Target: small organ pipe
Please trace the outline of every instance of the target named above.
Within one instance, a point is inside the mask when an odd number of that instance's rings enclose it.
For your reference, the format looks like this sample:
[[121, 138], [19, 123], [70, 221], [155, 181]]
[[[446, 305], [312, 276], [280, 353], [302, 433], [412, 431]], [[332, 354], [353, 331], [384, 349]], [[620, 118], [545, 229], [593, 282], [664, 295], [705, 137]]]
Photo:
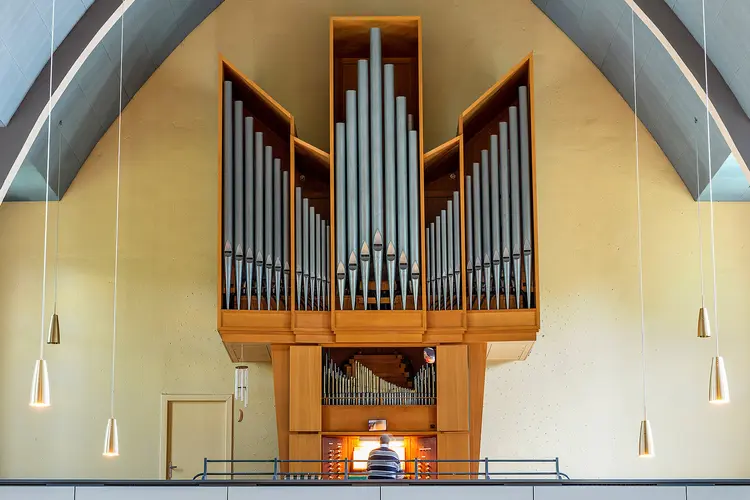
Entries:
[[271, 146], [265, 146], [264, 199], [264, 237], [265, 267], [266, 307], [270, 311], [271, 303], [272, 274], [273, 266], [273, 229], [272, 225], [273, 207], [273, 192], [272, 188], [273, 178], [273, 152]]
[[415, 130], [408, 131], [408, 144], [409, 150], [408, 163], [409, 229], [409, 255], [411, 284], [414, 301], [414, 310], [418, 308], [417, 300], [419, 296], [420, 270], [421, 266], [419, 241], [420, 227], [418, 201], [419, 203], [419, 192], [418, 185], [419, 181], [418, 172], [418, 136]]
[[325, 295], [324, 302], [326, 311], [330, 309], [330, 299], [331, 295], [330, 284], [330, 264], [331, 260], [330, 251], [330, 243], [331, 239], [330, 230], [330, 225], [326, 222], [325, 229], [325, 256], [323, 264], [325, 288]]
[[315, 275], [316, 255], [318, 248], [316, 228], [316, 215], [314, 207], [310, 205], [309, 210], [309, 231], [310, 253], [309, 262], [310, 284], [310, 310], [315, 310], [316, 304], [316, 295], [315, 295], [317, 280]]
[[453, 195], [453, 224], [454, 246], [454, 275], [456, 299], [456, 307], [461, 308], [461, 243], [460, 222], [460, 205], [459, 192], [454, 190]]
[[447, 217], [446, 225], [447, 257], [447, 268], [448, 290], [448, 301], [450, 309], [453, 310], [453, 298], [454, 294], [453, 287], [454, 283], [453, 279], [454, 275], [454, 265], [453, 244], [454, 240], [453, 209], [453, 201], [449, 200], [447, 203], [446, 217]]
[[528, 121], [528, 88], [524, 86], [519, 86], [519, 125], [520, 131], [521, 187], [521, 200], [522, 222], [522, 248], [525, 274], [526, 278], [526, 291], [524, 307], [530, 308], [532, 304], [531, 297], [531, 292], [533, 284], [532, 255], [532, 248], [531, 191], [530, 166], [529, 126]]
[[233, 230], [232, 207], [233, 165], [232, 142], [232, 85], [231, 81], [224, 81], [223, 150], [223, 219], [224, 241], [223, 249], [225, 278], [225, 309], [229, 309], [231, 293], [231, 271], [233, 252]]
[[474, 238], [474, 275], [477, 297], [477, 308], [481, 310], [482, 296], [482, 280], [481, 276], [482, 264], [482, 233], [483, 229], [482, 224], [481, 204], [480, 171], [479, 164], [475, 162], [472, 169], [473, 192]]
[[316, 280], [315, 291], [317, 303], [315, 307], [319, 310], [322, 310], [321, 305], [321, 287], [322, 283], [321, 281], [322, 275], [321, 271], [324, 246], [323, 239], [324, 241], [324, 220], [322, 223], [320, 213], [316, 213], [315, 218], [315, 235], [317, 248], [316, 252], [315, 267], [315, 276]]
[[426, 230], [427, 244], [427, 262], [428, 284], [428, 306], [430, 309], [434, 309], [435, 305], [433, 297], [434, 293], [434, 289], [433, 285], [434, 279], [434, 238], [433, 234], [434, 228], [434, 223], [430, 223]]
[[501, 236], [502, 256], [504, 283], [504, 288], [506, 300], [506, 308], [510, 308], [510, 293], [511, 289], [510, 282], [510, 268], [511, 256], [510, 247], [511, 243], [510, 232], [510, 193], [509, 182], [510, 178], [508, 154], [508, 126], [507, 122], [500, 122], [499, 126], [500, 134], [500, 182], [501, 204]]
[[280, 159], [274, 159], [273, 172], [273, 219], [274, 223], [273, 228], [273, 242], [274, 240], [273, 253], [274, 271], [275, 283], [274, 290], [275, 294], [276, 310], [280, 310], [279, 309], [282, 268], [282, 204], [281, 169], [281, 164]]
[[441, 210], [441, 227], [440, 231], [441, 239], [441, 276], [443, 300], [443, 308], [447, 309], [447, 265], [447, 250], [448, 246], [447, 241], [447, 214], [446, 210]]
[[244, 261], [244, 253], [243, 248], [244, 236], [243, 232], [244, 228], [243, 214], [244, 210], [243, 195], [243, 170], [244, 166], [243, 161], [243, 105], [242, 101], [235, 101], [234, 106], [234, 177], [233, 181], [234, 185], [234, 240], [235, 250], [234, 254], [235, 264], [235, 289], [236, 309], [239, 310], [241, 303], [242, 273]]
[[288, 289], [289, 285], [291, 265], [290, 260], [290, 232], [289, 228], [290, 222], [290, 184], [289, 171], [284, 170], [282, 174], [282, 205], [283, 209], [282, 218], [282, 245], [283, 279], [284, 299], [285, 309], [290, 311]]
[[304, 289], [303, 298], [303, 309], [308, 311], [308, 305], [310, 278], [310, 213], [309, 200], [308, 198], [304, 198], [302, 206], [303, 220], [303, 265], [302, 269], [303, 275], [303, 285]]
[[483, 263], [485, 290], [487, 309], [490, 309], [491, 295], [490, 275], [491, 269], [491, 246], [490, 215], [491, 213], [489, 195], [490, 187], [488, 150], [482, 150], [481, 155], [481, 170], [482, 177], [481, 182], [482, 204], [482, 235]]
[[441, 216], [437, 215], [435, 222], [435, 284], [437, 291], [437, 305], [436, 309], [438, 310], [442, 309], [442, 231]]
[[254, 147], [254, 121], [252, 117], [246, 117], [244, 130], [245, 134], [244, 177], [244, 197], [245, 212], [244, 216], [245, 226], [244, 235], [245, 249], [245, 271], [247, 304], [247, 308], [251, 309], [252, 290], [254, 266], [254, 200]]
[[295, 258], [296, 280], [296, 300], [297, 310], [301, 310], [302, 279], [303, 253], [302, 248], [304, 237], [304, 227], [302, 221], [302, 191], [301, 187], [296, 187], [295, 192]]
[[490, 140], [490, 173], [491, 227], [492, 242], [491, 247], [492, 255], [491, 259], [495, 286], [496, 308], [500, 310], [501, 304], [500, 296], [501, 280], [500, 274], [501, 262], [500, 207], [499, 163], [498, 139], [498, 135], [491, 135]]
[[256, 270], [257, 306], [258, 310], [261, 310], [262, 285], [263, 277], [264, 255], [264, 206], [263, 202], [264, 188], [264, 167], [263, 163], [264, 153], [262, 132], [256, 132], [254, 150], [255, 148], [255, 250], [256, 254], [255, 261]]
[[344, 307], [346, 272], [346, 247], [347, 243], [346, 230], [346, 123], [337, 123], [335, 134], [336, 145], [335, 154], [335, 188], [336, 192], [335, 197], [335, 223], [336, 245], [335, 266], [336, 280], [338, 287], [339, 307], [342, 311]]
[[467, 305], [469, 310], [473, 308], [473, 257], [473, 250], [474, 246], [473, 239], [473, 187], [471, 175], [465, 175], [465, 200], [466, 248], [467, 257], [466, 261], [468, 301]]
[[360, 208], [358, 201], [357, 148], [357, 92], [353, 90], [346, 90], [346, 145], [347, 153], [346, 157], [347, 177], [347, 244], [349, 286], [351, 299], [351, 307], [353, 311], [356, 306], [356, 301], [358, 266], [357, 256], [359, 247], [358, 224], [357, 218]]
[[509, 111], [510, 157], [510, 186], [511, 192], [510, 196], [511, 206], [511, 255], [513, 263], [513, 280], [515, 295], [515, 308], [520, 307], [520, 298], [521, 284], [520, 280], [521, 256], [521, 236], [520, 201], [519, 197], [520, 193], [518, 151], [518, 133], [517, 110], [516, 106], [510, 106]]

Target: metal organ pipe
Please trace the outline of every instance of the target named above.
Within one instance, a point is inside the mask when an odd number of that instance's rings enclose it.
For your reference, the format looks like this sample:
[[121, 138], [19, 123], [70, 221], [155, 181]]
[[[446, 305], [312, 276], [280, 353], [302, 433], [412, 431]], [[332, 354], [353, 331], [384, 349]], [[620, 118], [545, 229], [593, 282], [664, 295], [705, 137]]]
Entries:
[[481, 310], [482, 296], [482, 279], [481, 275], [482, 265], [482, 233], [483, 229], [482, 225], [481, 202], [480, 175], [479, 163], [473, 163], [472, 174], [473, 188], [473, 207], [474, 229], [473, 233], [474, 237], [474, 275], [477, 297], [477, 308]]
[[256, 132], [255, 139], [255, 212], [255, 250], [256, 254], [255, 261], [256, 270], [257, 306], [259, 311], [261, 308], [262, 287], [264, 260], [264, 207], [263, 203], [264, 189], [264, 170], [263, 159], [264, 153], [262, 132]]
[[247, 302], [247, 308], [251, 309], [252, 288], [254, 267], [254, 203], [253, 199], [254, 193], [254, 172], [253, 168], [254, 162], [254, 119], [251, 117], [245, 117], [245, 126], [244, 183], [244, 198], [245, 212], [244, 216], [245, 226], [244, 236], [245, 246], [245, 271]]
[[235, 250], [234, 254], [235, 264], [235, 289], [236, 309], [239, 310], [241, 304], [242, 272], [244, 261], [244, 256], [243, 247], [244, 237], [243, 232], [244, 228], [243, 215], [243, 167], [243, 105], [242, 101], [235, 101], [234, 106], [234, 177], [233, 181], [234, 185], [234, 238]]
[[304, 310], [308, 310], [308, 304], [310, 280], [310, 213], [309, 200], [305, 197], [302, 204], [303, 228], [303, 262], [302, 267], [304, 292], [302, 301]]
[[351, 300], [351, 307], [354, 311], [356, 304], [357, 279], [358, 273], [358, 262], [357, 255], [359, 247], [358, 226], [357, 215], [360, 207], [358, 202], [357, 145], [357, 93], [353, 90], [346, 90], [346, 145], [347, 153], [346, 157], [347, 179], [347, 244], [349, 285]]
[[338, 287], [338, 293], [340, 309], [343, 310], [344, 306], [346, 271], [346, 221], [346, 123], [336, 123], [335, 140], [336, 140], [335, 149], [335, 188], [336, 192], [335, 197], [335, 205], [336, 209], [335, 218], [336, 223], [335, 232], [336, 236], [335, 265], [336, 280]]
[[495, 287], [496, 308], [500, 310], [501, 304], [500, 296], [501, 283], [500, 268], [501, 270], [500, 238], [500, 205], [499, 166], [498, 135], [491, 135], [490, 140], [490, 187], [491, 193], [490, 197], [491, 203], [491, 228], [492, 242], [491, 246], [492, 254], [491, 260]]
[[281, 171], [280, 159], [274, 159], [273, 172], [273, 239], [274, 243], [273, 248], [273, 255], [275, 284], [274, 288], [275, 294], [276, 310], [279, 310], [279, 302], [281, 282], [282, 266], [282, 225], [281, 221], [282, 217], [282, 204]]
[[271, 290], [273, 263], [273, 229], [272, 225], [273, 207], [273, 192], [272, 188], [273, 178], [273, 154], [272, 147], [269, 145], [265, 147], [264, 197], [264, 238], [265, 244], [264, 248], [265, 254], [265, 269], [266, 305], [266, 309], [270, 311], [271, 301]]
[[443, 300], [443, 308], [447, 310], [447, 247], [448, 249], [447, 240], [447, 213], [445, 209], [441, 211], [440, 219], [441, 227], [439, 232], [441, 237], [441, 276]]
[[522, 240], [522, 247], [526, 285], [526, 294], [524, 304], [524, 308], [530, 308], [532, 303], [531, 298], [531, 292], [533, 284], [532, 255], [532, 244], [531, 195], [529, 131], [528, 116], [528, 88], [524, 86], [519, 86], [519, 112], [521, 175], [521, 191], [522, 227], [523, 231]]
[[288, 288], [289, 284], [291, 267], [290, 262], [290, 232], [289, 228], [290, 222], [290, 180], [288, 171], [282, 171], [282, 205], [283, 209], [282, 216], [282, 246], [283, 278], [284, 299], [285, 309], [289, 311], [289, 297]]
[[322, 223], [320, 213], [316, 213], [315, 218], [315, 234], [317, 250], [316, 250], [315, 273], [316, 282], [315, 291], [317, 299], [317, 304], [313, 304], [315, 309], [322, 310], [321, 298], [322, 276], [322, 260], [324, 248], [324, 236], [325, 227], [324, 220]]
[[406, 309], [408, 282], [409, 252], [409, 230], [408, 217], [404, 221], [404, 215], [408, 214], [407, 163], [407, 135], [406, 112], [406, 98], [399, 95], [396, 99], [396, 154], [397, 198], [398, 212], [401, 218], [398, 224], [398, 264], [402, 302], [402, 309]]
[[357, 113], [358, 119], [359, 155], [358, 159], [359, 173], [359, 200], [360, 204], [359, 215], [359, 240], [361, 241], [359, 250], [364, 310], [368, 308], [369, 275], [370, 257], [370, 156], [369, 147], [370, 140], [369, 125], [369, 68], [367, 60], [358, 60], [358, 104]]
[[473, 250], [474, 246], [473, 239], [473, 185], [471, 175], [465, 175], [465, 200], [466, 248], [467, 257], [466, 262], [468, 301], [467, 305], [469, 310], [473, 308], [473, 267], [474, 255]]
[[520, 307], [520, 296], [521, 286], [520, 279], [521, 255], [520, 201], [519, 171], [518, 152], [518, 132], [517, 109], [514, 105], [509, 108], [510, 158], [511, 219], [511, 254], [513, 262], [513, 280], [515, 295], [515, 308]]
[[510, 308], [510, 292], [511, 288], [510, 281], [510, 264], [511, 258], [510, 247], [511, 243], [510, 238], [510, 199], [509, 178], [508, 141], [508, 124], [505, 122], [500, 122], [499, 126], [500, 134], [500, 181], [501, 203], [501, 239], [504, 286], [506, 301], [506, 308]]
[[441, 216], [437, 215], [435, 222], [435, 285], [437, 289], [437, 310], [441, 309], [442, 299], [442, 247], [442, 231]]
[[223, 248], [225, 279], [225, 309], [229, 309], [231, 292], [231, 271], [233, 252], [232, 190], [233, 184], [232, 126], [232, 84], [229, 80], [224, 82], [223, 151], [223, 219], [224, 241]]
[[392, 310], [395, 306], [395, 286], [397, 250], [396, 196], [396, 157], [395, 134], [395, 101], [394, 78], [394, 64], [385, 64], [383, 69], [384, 81], [383, 99], [384, 103], [384, 135], [383, 139], [384, 149], [385, 210], [385, 235], [386, 263], [389, 287], [389, 302]]
[[446, 225], [447, 257], [447, 269], [448, 291], [448, 304], [451, 310], [453, 309], [454, 281], [454, 254], [453, 250], [454, 236], [453, 211], [453, 201], [449, 200], [447, 203], [446, 218], [447, 216]]
[[461, 308], [461, 244], [460, 221], [460, 195], [458, 191], [454, 191], [453, 196], [453, 229], [454, 261], [454, 274], [456, 301], [456, 307]]
[[302, 278], [303, 253], [302, 251], [303, 237], [299, 230], [303, 230], [302, 215], [302, 191], [301, 187], [295, 187], [295, 227], [296, 231], [295, 238], [295, 251], [296, 285], [296, 298], [297, 310], [301, 310]]
[[[317, 280], [315, 274], [316, 261], [317, 243], [316, 220], [316, 214], [313, 206], [309, 206], [309, 236], [310, 250], [309, 263], [310, 285], [310, 310], [314, 310], [316, 305], [315, 298], [315, 293]], [[319, 224], [319, 217], [318, 220], [318, 226]]]
[[418, 202], [419, 201], [418, 154], [418, 135], [416, 130], [410, 130], [408, 133], [408, 145], [409, 149], [408, 166], [408, 178], [409, 210], [408, 214], [409, 224], [409, 254], [411, 265], [410, 275], [411, 279], [412, 294], [414, 299], [414, 309], [418, 309], [417, 299], [419, 295], [420, 271], [420, 257], [421, 249], [419, 246], [419, 238], [420, 228]]
[[481, 155], [481, 171], [482, 177], [481, 181], [482, 201], [482, 241], [485, 296], [488, 310], [490, 307], [491, 293], [490, 278], [491, 260], [490, 253], [491, 249], [490, 232], [490, 208], [489, 193], [490, 187], [488, 150], [482, 150]]
[[370, 166], [372, 183], [372, 251], [376, 301], [377, 309], [380, 309], [381, 288], [382, 280], [382, 264], [384, 246], [383, 205], [383, 159], [382, 126], [383, 113], [382, 102], [382, 79], [381, 32], [379, 28], [371, 28], [370, 33], [370, 108], [371, 158]]

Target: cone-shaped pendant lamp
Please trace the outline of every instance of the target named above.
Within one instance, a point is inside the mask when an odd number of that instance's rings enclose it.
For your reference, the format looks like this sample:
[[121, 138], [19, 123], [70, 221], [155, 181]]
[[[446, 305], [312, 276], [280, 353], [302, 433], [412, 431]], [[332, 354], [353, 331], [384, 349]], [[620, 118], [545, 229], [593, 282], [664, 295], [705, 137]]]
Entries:
[[[47, 240], [49, 212], [49, 189], [45, 189], [45, 213], [43, 254], [42, 258], [43, 262], [41, 310], [41, 328], [40, 357], [36, 361], [32, 383], [31, 395], [29, 404], [33, 407], [50, 407], [50, 395], [47, 365], [44, 357], [45, 335], [46, 303], [47, 250]], [[49, 86], [49, 94], [47, 124], [47, 160], [45, 181], [49, 183], [51, 139], [52, 88], [55, 29], [55, 0], [52, 0], [52, 17], [50, 51]]]
[[119, 441], [117, 429], [117, 423], [115, 418], [110, 418], [107, 423], [104, 446], [103, 456], [108, 457], [115, 457], [119, 456]]
[[641, 215], [640, 184], [639, 154], [638, 123], [636, 64], [635, 27], [635, 13], [631, 9], [632, 65], [633, 69], [634, 111], [634, 120], [636, 183], [637, 207], [638, 263], [640, 307], [641, 325], [641, 352], [643, 393], [643, 419], [640, 424], [639, 443], [639, 457], [654, 457], [653, 435], [647, 415], [647, 394], [645, 338], [645, 321], [643, 275]]
[[117, 302], [118, 280], [119, 246], [119, 221], [120, 199], [121, 159], [122, 100], [123, 80], [124, 36], [124, 18], [125, 12], [124, 5], [120, 5], [122, 10], [120, 19], [121, 29], [119, 82], [118, 142], [117, 157], [116, 201], [115, 228], [115, 249], [113, 288], [113, 319], [112, 342], [111, 380], [110, 403], [110, 418], [108, 419], [105, 436], [103, 456], [108, 457], [119, 457], [119, 441], [117, 424], [114, 414], [116, 350], [117, 330]]
[[711, 337], [711, 331], [709, 317], [707, 309], [705, 307], [701, 307], [699, 310], [697, 328], [697, 336], [700, 338], [707, 338]]
[[654, 452], [653, 437], [649, 420], [643, 420], [640, 427], [639, 450], [639, 457], [645, 458], [655, 456]]
[[713, 273], [713, 285], [716, 355], [712, 360], [709, 385], [709, 402], [715, 404], [726, 404], [730, 402], [728, 381], [724, 361], [719, 352], [719, 320], [716, 263], [715, 244], [714, 213], [712, 183], [712, 172], [711, 145], [709, 103], [707, 60], [707, 48], [706, 25], [705, 0], [702, 0], [703, 42], [704, 53], [705, 95], [706, 123], [707, 147], [709, 179], [708, 178], [710, 215], [710, 235]]
[[57, 191], [58, 197], [56, 214], [55, 259], [54, 294], [53, 312], [50, 323], [47, 339], [47, 344], [55, 345], [60, 343], [60, 333], [59, 320], [57, 312], [57, 301], [59, 258], [59, 231], [60, 209], [60, 182], [61, 172], [60, 168], [61, 164], [61, 152], [62, 148], [61, 133], [62, 122], [60, 121], [58, 125], [58, 157], [57, 180]]
[[712, 358], [710, 375], [709, 398], [709, 402], [715, 404], [726, 404], [730, 402], [728, 382], [723, 357], [717, 356]]
[[41, 359], [36, 361], [33, 378], [30, 400], [30, 406], [35, 407], [46, 407], [50, 406], [50, 398], [48, 374], [46, 361]]

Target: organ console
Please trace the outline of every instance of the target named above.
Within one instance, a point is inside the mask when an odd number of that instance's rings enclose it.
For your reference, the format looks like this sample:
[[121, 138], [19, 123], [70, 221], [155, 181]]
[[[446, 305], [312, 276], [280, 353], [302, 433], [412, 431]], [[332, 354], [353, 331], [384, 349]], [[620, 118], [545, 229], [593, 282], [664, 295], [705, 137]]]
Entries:
[[[503, 359], [525, 359], [537, 337], [540, 312], [534, 135], [533, 59], [530, 54], [459, 116], [458, 136], [425, 153], [423, 135], [422, 26], [419, 17], [339, 17], [330, 19], [329, 81], [330, 141], [328, 153], [298, 138], [294, 117], [261, 88], [220, 56], [219, 68], [219, 201], [217, 323], [222, 339], [234, 361], [251, 361], [237, 352], [271, 353], [280, 458], [323, 461], [282, 465], [290, 472], [336, 479], [362, 472], [362, 458], [383, 431], [395, 436], [409, 477], [430, 478], [441, 472], [472, 473], [477, 468], [432, 460], [479, 458], [485, 365], [489, 352]], [[429, 346], [436, 351], [435, 364], [425, 363], [422, 350]]]

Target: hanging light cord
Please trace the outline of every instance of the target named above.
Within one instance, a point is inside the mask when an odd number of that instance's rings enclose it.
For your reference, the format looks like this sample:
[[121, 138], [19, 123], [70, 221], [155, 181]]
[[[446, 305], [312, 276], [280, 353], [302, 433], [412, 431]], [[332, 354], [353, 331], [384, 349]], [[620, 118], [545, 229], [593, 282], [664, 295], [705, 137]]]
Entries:
[[[696, 201], [697, 209], [699, 248], [700, 279], [701, 291], [701, 308], [705, 308], [705, 292], [704, 277], [702, 233], [701, 214], [701, 204], [699, 199]], [[694, 137], [694, 148], [696, 156], [696, 177], [697, 199], [700, 195], [700, 168], [698, 150], [698, 135], [697, 118], [693, 118], [696, 126]]]
[[716, 355], [719, 356], [719, 322], [717, 288], [716, 263], [715, 250], [714, 215], [712, 183], [712, 178], [713, 174], [712, 169], [709, 104], [707, 52], [706, 22], [705, 5], [705, 0], [702, 0], [702, 4], [704, 59], [704, 74], [705, 80], [704, 84], [705, 96], [706, 118], [707, 149], [708, 159], [708, 175], [710, 211], [711, 249], [712, 254], [714, 309], [715, 323]]
[[124, 45], [124, 7], [121, 18], [120, 68], [119, 69], [119, 102], [118, 125], [117, 162], [116, 201], [115, 244], [115, 252], [114, 275], [113, 284], [114, 288], [113, 295], [113, 326], [112, 349], [111, 388], [111, 399], [110, 403], [111, 415], [114, 419], [115, 370], [117, 327], [117, 304], [119, 245], [119, 223], [120, 199], [121, 147], [122, 101]]
[[61, 163], [62, 137], [61, 131], [62, 127], [62, 120], [58, 124], [58, 157], [57, 180], [57, 191], [58, 201], [56, 205], [56, 212], [55, 259], [54, 292], [54, 298], [53, 313], [56, 314], [56, 306], [58, 294], [59, 256], [59, 231], [60, 209], [61, 194], [60, 191]]
[[[43, 257], [42, 293], [41, 308], [41, 324], [40, 347], [40, 359], [44, 359], [45, 331], [46, 287], [47, 265], [47, 257], [49, 206], [49, 185], [45, 191], [45, 211]], [[53, 75], [54, 42], [55, 36], [55, 0], [52, 0], [52, 20], [51, 31], [50, 54], [49, 83], [48, 117], [47, 120], [47, 152], [46, 175], [46, 182], [49, 183], [51, 140], [51, 125], [52, 103]]]
[[635, 162], [636, 168], [637, 217], [638, 223], [638, 265], [641, 320], [641, 353], [642, 369], [643, 391], [643, 400], [644, 420], [647, 420], [646, 375], [645, 340], [645, 321], [644, 302], [643, 279], [642, 246], [641, 213], [640, 183], [639, 160], [638, 116], [637, 111], [636, 59], [635, 38], [635, 14], [631, 9], [631, 27], [632, 49], [633, 73], [634, 107], [635, 148], [636, 154]]

